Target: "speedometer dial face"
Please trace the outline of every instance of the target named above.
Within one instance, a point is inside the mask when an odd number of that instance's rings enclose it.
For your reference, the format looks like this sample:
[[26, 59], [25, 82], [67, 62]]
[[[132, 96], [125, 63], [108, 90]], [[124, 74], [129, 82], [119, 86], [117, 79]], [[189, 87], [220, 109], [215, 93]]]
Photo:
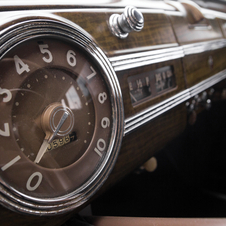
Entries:
[[1, 120], [0, 129], [0, 162], [1, 180], [3, 184], [29, 199], [36, 199], [43, 203], [45, 199], [58, 199], [74, 192], [89, 182], [95, 179], [98, 171], [104, 165], [112, 144], [112, 136], [114, 124], [112, 101], [107, 82], [102, 75], [102, 71], [85, 51], [79, 46], [68, 40], [52, 36], [31, 38], [18, 44], [4, 55], [0, 63], [1, 72], [0, 83], [0, 116]]

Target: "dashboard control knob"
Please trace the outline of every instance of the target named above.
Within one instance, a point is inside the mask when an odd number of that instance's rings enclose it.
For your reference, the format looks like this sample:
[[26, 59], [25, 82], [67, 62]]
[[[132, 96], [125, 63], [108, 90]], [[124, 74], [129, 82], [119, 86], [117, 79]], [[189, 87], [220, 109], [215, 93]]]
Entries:
[[211, 88], [208, 93], [209, 96], [212, 96], [213, 95], [215, 91], [214, 88]]
[[200, 104], [207, 110], [209, 110], [211, 108], [212, 104], [212, 103], [211, 99], [207, 99]]
[[188, 113], [190, 113], [195, 110], [195, 104], [194, 99], [191, 103], [187, 102], [186, 101], [186, 106]]
[[157, 168], [158, 165], [157, 160], [155, 157], [153, 157], [149, 159], [144, 165], [145, 170], [149, 172], [154, 172]]
[[121, 15], [117, 14], [112, 14], [109, 20], [109, 24], [111, 32], [117, 37], [122, 39], [127, 37], [130, 32], [133, 31], [137, 31], [137, 32], [141, 31], [144, 25], [144, 19], [142, 13], [136, 8], [132, 6], [127, 6], [124, 11]]
[[202, 101], [206, 101], [207, 99], [207, 92], [205, 90], [202, 94], [201, 99]]

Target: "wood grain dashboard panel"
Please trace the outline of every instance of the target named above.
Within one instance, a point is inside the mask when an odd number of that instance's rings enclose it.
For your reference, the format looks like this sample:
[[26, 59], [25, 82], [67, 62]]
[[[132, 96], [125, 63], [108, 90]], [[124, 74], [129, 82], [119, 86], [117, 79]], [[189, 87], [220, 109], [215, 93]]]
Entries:
[[[122, 14], [123, 8], [113, 9], [100, 8], [94, 10], [84, 9], [68, 11], [66, 12], [56, 10], [54, 14], [60, 16], [77, 24], [89, 33], [93, 38], [97, 44], [105, 53], [108, 58], [132, 53], [149, 51], [155, 49], [163, 49], [163, 46], [181, 46], [192, 43], [214, 40], [220, 40], [226, 37], [225, 21], [220, 19], [207, 19], [211, 28], [204, 31], [189, 28], [189, 24], [181, 14], [166, 13], [152, 10], [142, 10], [144, 15], [145, 23], [144, 29], [140, 32], [134, 32], [130, 33], [127, 39], [123, 40], [117, 38], [112, 35], [108, 26], [109, 17], [114, 13]], [[121, 88], [124, 103], [125, 117], [126, 119], [140, 113], [146, 109], [151, 107], [166, 100], [225, 69], [225, 63], [226, 47], [214, 50], [210, 50], [198, 53], [190, 54], [178, 58], [155, 63], [131, 69], [121, 70], [116, 72]], [[158, 151], [164, 147], [185, 129], [187, 122], [187, 110], [184, 103], [182, 103], [129, 133], [123, 139], [120, 153], [116, 164], [110, 176], [97, 195], [99, 195], [120, 180], [130, 172], [141, 165]], [[154, 98], [152, 98], [135, 106], [132, 106], [128, 83], [128, 77], [146, 72], [146, 73], [166, 66], [173, 66], [176, 79], [176, 87]], [[79, 210], [79, 209], [71, 213], [55, 217], [38, 217], [26, 216], [15, 213], [0, 206], [0, 211], [1, 225], [47, 225], [56, 226], [61, 224]]]
[[[172, 44], [176, 44], [176, 42], [170, 22], [164, 13], [143, 13], [145, 24], [143, 30], [139, 32], [134, 32], [130, 33], [126, 39], [120, 39], [112, 35], [109, 29], [108, 24], [109, 19], [111, 15], [115, 13], [120, 14], [124, 11], [122, 10], [113, 10], [107, 9], [103, 11], [103, 10], [95, 12], [78, 12], [56, 13], [58, 15], [68, 19], [72, 21], [80, 26], [84, 29], [91, 35], [106, 54], [108, 57], [113, 56], [130, 52], [134, 52], [139, 51], [146, 48], [146, 50], [151, 48], [153, 46], [157, 45]], [[92, 21], [92, 23], [89, 22]]]
[[223, 38], [222, 33], [218, 23], [217, 19], [207, 19], [209, 25], [203, 28], [198, 26], [193, 28], [189, 28], [189, 24], [183, 16], [178, 14], [179, 15], [169, 15], [173, 27], [179, 44], [181, 45], [191, 43], [204, 41], [218, 39]]
[[[191, 27], [190, 26], [185, 17], [177, 15], [169, 15], [178, 41], [185, 49], [185, 55], [183, 58], [184, 72], [186, 77], [187, 87], [190, 87], [194, 85], [225, 69], [225, 66], [223, 60], [225, 56], [225, 48], [212, 49], [207, 47], [211, 45], [212, 40], [218, 39], [220, 43], [223, 37], [221, 30], [223, 28], [222, 23], [220, 28], [217, 18], [205, 18], [208, 26], [203, 27], [198, 24]], [[196, 43], [190, 53], [187, 54], [186, 49], [188, 45], [192, 46], [192, 43]], [[200, 45], [203, 50], [196, 52]], [[219, 21], [222, 22], [222, 20]]]
[[200, 82], [205, 79], [206, 79], [215, 74], [225, 69], [226, 67], [225, 63], [224, 63], [226, 55], [226, 48], [216, 50], [212, 51], [208, 51], [201, 53], [197, 54], [193, 54], [185, 56], [183, 60], [186, 76], [188, 88]]

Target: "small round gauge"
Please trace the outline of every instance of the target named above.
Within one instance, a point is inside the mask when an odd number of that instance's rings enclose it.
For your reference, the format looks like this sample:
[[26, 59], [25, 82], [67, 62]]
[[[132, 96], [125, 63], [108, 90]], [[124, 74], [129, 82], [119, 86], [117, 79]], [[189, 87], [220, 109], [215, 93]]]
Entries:
[[[48, 215], [67, 211], [84, 203], [101, 185], [110, 171], [117, 155], [122, 134], [122, 112], [122, 103], [117, 81], [112, 69], [103, 55], [93, 42], [86, 37], [78, 37], [70, 32], [68, 27], [62, 36], [62, 27], [67, 26], [53, 22], [48, 22], [47, 28], [45, 24], [40, 34], [40, 20], [37, 27], [32, 20], [31, 34], [15, 38], [10, 37], [11, 45], [2, 55], [0, 63], [1, 72], [0, 81], [0, 141], [1, 145], [0, 152], [0, 179], [5, 195], [11, 192], [10, 199], [14, 200], [14, 204], [5, 200], [2, 205], [11, 205], [18, 210], [35, 214], [44, 214]], [[73, 32], [82, 31], [77, 28], [70, 28]], [[51, 34], [48, 30], [48, 26], [54, 30]], [[86, 40], [87, 46], [83, 47]]]

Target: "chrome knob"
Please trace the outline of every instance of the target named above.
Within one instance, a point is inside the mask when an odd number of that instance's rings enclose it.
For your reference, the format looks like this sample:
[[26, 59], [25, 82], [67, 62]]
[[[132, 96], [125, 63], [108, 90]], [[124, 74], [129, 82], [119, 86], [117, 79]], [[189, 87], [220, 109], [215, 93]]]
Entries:
[[117, 37], [122, 38], [120, 39], [126, 38], [131, 31], [137, 31], [137, 32], [141, 31], [144, 25], [144, 19], [142, 13], [136, 8], [132, 6], [127, 6], [124, 11], [121, 15], [117, 14], [114, 14], [110, 16], [109, 23], [110, 29], [112, 33], [113, 34]]

